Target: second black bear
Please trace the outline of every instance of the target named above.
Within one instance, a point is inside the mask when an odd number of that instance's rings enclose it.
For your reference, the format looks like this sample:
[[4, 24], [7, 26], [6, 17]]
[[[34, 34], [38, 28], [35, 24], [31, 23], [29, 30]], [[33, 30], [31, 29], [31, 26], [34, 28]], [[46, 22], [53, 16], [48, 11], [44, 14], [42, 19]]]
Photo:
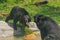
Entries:
[[46, 16], [37, 14], [37, 15], [34, 16], [34, 20], [38, 27], [38, 28], [41, 32], [41, 34], [42, 40], [60, 40], [60, 28], [56, 22], [51, 18]]

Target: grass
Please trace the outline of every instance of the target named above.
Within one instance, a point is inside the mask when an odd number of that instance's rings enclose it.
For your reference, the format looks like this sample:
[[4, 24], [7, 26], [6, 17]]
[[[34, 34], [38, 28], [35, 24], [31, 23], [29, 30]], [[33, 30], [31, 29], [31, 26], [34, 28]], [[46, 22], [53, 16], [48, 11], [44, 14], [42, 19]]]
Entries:
[[[20, 0], [18, 3], [14, 3], [13, 0], [11, 3], [11, 0], [10, 1], [3, 3], [0, 4], [0, 12], [4, 13], [6, 13], [4, 14], [9, 13], [13, 6], [19, 6], [25, 8], [29, 13], [32, 18], [32, 22], [33, 20], [33, 16], [36, 14], [40, 14], [48, 16], [52, 18], [59, 24], [60, 24], [60, 18], [59, 20], [60, 16], [60, 1], [59, 3], [60, 0], [48, 0], [49, 3], [45, 5], [36, 6], [34, 5], [29, 5], [35, 2], [39, 2], [39, 0], [30, 0], [24, 1]], [[5, 18], [1, 19], [0, 20], [4, 20]], [[24, 6], [27, 5], [29, 6]]]

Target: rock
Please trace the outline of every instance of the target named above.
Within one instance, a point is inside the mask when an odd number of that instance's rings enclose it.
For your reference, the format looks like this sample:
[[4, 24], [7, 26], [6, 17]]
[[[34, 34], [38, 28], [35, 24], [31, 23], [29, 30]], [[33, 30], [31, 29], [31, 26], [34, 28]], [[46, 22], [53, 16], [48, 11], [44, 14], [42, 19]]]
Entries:
[[29, 25], [29, 30], [30, 28], [33, 32], [34, 30], [34, 33], [40, 34], [40, 31], [37, 27], [36, 23], [34, 22], [30, 22]]
[[14, 32], [12, 27], [9, 26], [6, 22], [0, 21], [0, 38], [3, 37], [5, 37], [13, 35], [13, 31]]
[[29, 25], [29, 29], [30, 29], [36, 32], [36, 31], [40, 31], [39, 30], [37, 27], [37, 26], [35, 22], [30, 22]]
[[17, 27], [17, 30], [14, 30], [13, 28], [13, 24], [11, 23], [7, 23], [3, 21], [0, 21], [0, 38], [5, 38], [11, 36], [23, 36], [23, 33], [20, 27]]
[[36, 23], [34, 22], [30, 22], [29, 25], [29, 30], [30, 28], [33, 32], [34, 30], [34, 34], [39, 37], [40, 35], [40, 40], [41, 40], [41, 35], [40, 31], [37, 27]]

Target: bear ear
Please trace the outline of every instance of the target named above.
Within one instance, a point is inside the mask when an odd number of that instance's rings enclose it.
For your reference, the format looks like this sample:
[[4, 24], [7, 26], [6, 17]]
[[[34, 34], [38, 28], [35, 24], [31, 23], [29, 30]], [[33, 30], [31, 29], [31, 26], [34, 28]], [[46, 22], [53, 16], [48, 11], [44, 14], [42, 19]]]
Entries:
[[37, 14], [33, 16], [34, 18], [38, 17], [42, 17], [44, 15]]
[[38, 16], [38, 19], [43, 21], [48, 20], [48, 17], [44, 16], [40, 16], [39, 18]]
[[47, 21], [52, 20], [50, 17], [45, 16], [44, 19], [45, 20]]
[[45, 16], [44, 19], [47, 20], [49, 18]]
[[38, 18], [38, 19], [42, 19], [44, 16], [43, 15], [39, 15]]

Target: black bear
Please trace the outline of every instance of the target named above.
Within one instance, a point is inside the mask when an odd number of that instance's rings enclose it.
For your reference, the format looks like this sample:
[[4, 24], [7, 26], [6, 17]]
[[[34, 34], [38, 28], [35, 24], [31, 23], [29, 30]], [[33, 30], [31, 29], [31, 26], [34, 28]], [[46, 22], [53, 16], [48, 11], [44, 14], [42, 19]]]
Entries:
[[41, 36], [42, 40], [60, 40], [60, 28], [56, 22], [51, 18], [46, 16], [37, 14], [37, 15], [34, 16], [34, 22], [37, 24], [38, 28], [41, 32]]
[[13, 7], [9, 15], [6, 19], [5, 22], [7, 22], [11, 19], [13, 19], [13, 27], [16, 31], [17, 29], [17, 25], [16, 25], [18, 21], [22, 23], [23, 25], [28, 26], [30, 26], [28, 24], [31, 20], [31, 18], [27, 11], [23, 8], [16, 6], [14, 7]]

